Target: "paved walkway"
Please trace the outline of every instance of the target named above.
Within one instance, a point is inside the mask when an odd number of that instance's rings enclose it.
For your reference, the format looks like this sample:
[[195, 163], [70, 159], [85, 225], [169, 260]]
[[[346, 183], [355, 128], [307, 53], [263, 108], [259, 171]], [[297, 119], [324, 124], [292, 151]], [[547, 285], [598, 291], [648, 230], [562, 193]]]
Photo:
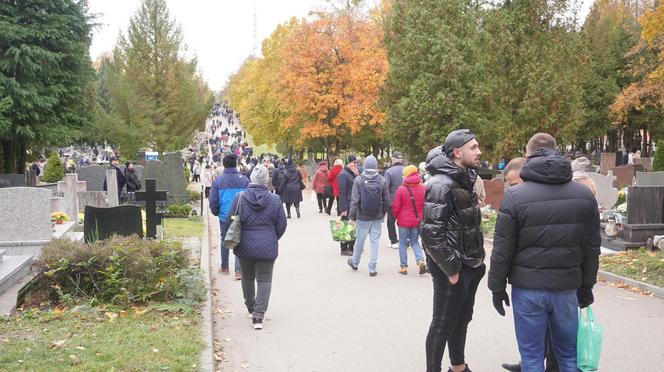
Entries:
[[[384, 227], [379, 253], [377, 277], [369, 278], [367, 267], [367, 254], [363, 255], [359, 272], [352, 272], [346, 264], [346, 257], [340, 256], [338, 244], [330, 239], [327, 215], [320, 215], [305, 193], [302, 219], [289, 220], [287, 232], [280, 242], [280, 254], [275, 266], [272, 295], [263, 331], [254, 331], [243, 304], [240, 283], [231, 276], [221, 276], [214, 267], [217, 306], [224, 316], [217, 314], [215, 332], [223, 350], [224, 361], [220, 365], [221, 371], [425, 371], [424, 342], [429, 324], [432, 305], [432, 287], [430, 277], [416, 275], [413, 255], [409, 254], [410, 273], [407, 277], [397, 274], [399, 263], [397, 250], [387, 248], [387, 232]], [[664, 365], [664, 301], [615, 288], [599, 283], [595, 290], [596, 303], [593, 308], [601, 324], [605, 326], [605, 339], [600, 371], [657, 371]], [[511, 313], [502, 318], [493, 309], [485, 277], [477, 295], [474, 318], [470, 325], [467, 343], [467, 361], [474, 371], [499, 371], [501, 362], [513, 362], [518, 360]], [[212, 263], [218, 263], [218, 221], [212, 215], [213, 253]]]

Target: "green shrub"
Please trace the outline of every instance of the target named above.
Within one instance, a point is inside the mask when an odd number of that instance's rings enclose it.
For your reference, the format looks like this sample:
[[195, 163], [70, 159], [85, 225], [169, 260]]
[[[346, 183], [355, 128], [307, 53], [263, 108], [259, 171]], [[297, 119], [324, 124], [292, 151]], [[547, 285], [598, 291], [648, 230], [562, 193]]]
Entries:
[[142, 240], [136, 236], [128, 237], [115, 237], [89, 245], [67, 239], [56, 239], [46, 245], [36, 263], [36, 268], [44, 274], [27, 290], [26, 301], [31, 297], [51, 300], [61, 303], [79, 300], [125, 306], [150, 302], [161, 302], [175, 300], [192, 303], [202, 300], [203, 291], [202, 282], [198, 270], [189, 267], [188, 253], [179, 242], [168, 241]]
[[657, 151], [655, 152], [653, 161], [652, 166], [652, 171], [664, 171], [664, 140], [661, 140], [657, 142]]
[[40, 180], [43, 182], [47, 182], [51, 183], [60, 181], [64, 176], [64, 170], [59, 158], [56, 152], [53, 152], [49, 157], [47, 162], [45, 166], [44, 173]]
[[184, 168], [184, 175], [185, 185], [189, 184], [190, 180], [191, 180], [191, 172], [189, 168], [187, 163], [185, 163]]
[[201, 197], [201, 193], [202, 192], [189, 189], [186, 189], [189, 201], [200, 201]]
[[190, 205], [186, 204], [175, 204], [168, 206], [166, 210], [166, 216], [169, 217], [189, 217], [192, 211], [192, 207]]

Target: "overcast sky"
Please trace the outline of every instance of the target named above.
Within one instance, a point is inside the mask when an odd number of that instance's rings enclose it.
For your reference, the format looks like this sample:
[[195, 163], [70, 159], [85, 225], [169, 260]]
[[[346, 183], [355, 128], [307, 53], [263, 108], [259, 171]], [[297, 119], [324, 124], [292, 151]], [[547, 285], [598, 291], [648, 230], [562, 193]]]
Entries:
[[[166, 0], [171, 14], [182, 27], [184, 39], [190, 52], [197, 56], [199, 68], [212, 90], [220, 90], [228, 78], [253, 51], [253, 17], [255, 6], [257, 21], [257, 47], [260, 54], [260, 44], [263, 39], [269, 36], [278, 24], [288, 21], [292, 16], [299, 17], [305, 16], [313, 9], [320, 8], [324, 2], [319, 0]], [[89, 0], [91, 13], [98, 13], [97, 23], [102, 24], [94, 31], [90, 54], [93, 61], [101, 52], [112, 51], [120, 31], [126, 32], [129, 20], [139, 7], [141, 0]], [[581, 13], [584, 18], [590, 5], [595, 0], [581, 0], [584, 4]]]

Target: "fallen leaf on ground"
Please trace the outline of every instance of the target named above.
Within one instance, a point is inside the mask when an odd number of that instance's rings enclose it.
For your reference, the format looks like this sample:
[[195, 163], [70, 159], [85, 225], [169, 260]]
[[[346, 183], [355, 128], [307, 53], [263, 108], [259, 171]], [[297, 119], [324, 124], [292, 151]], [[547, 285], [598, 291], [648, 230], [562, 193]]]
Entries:
[[154, 353], [158, 353], [160, 351], [158, 349], [154, 348], [152, 348], [152, 352]]
[[231, 339], [230, 338], [226, 338], [225, 340], [224, 338], [224, 341], [229, 342], [231, 342]]
[[127, 316], [127, 311], [122, 310], [119, 312], [119, 316], [121, 317], [123, 317]]
[[7, 338], [3, 338], [2, 341], [6, 343], [10, 342], [11, 341]]
[[114, 321], [118, 316], [118, 314], [113, 312], [105, 312], [105, 314], [109, 319], [110, 321]]
[[63, 346], [67, 340], [65, 339], [61, 339], [63, 340], [57, 340], [51, 343], [49, 347], [49, 348], [54, 350], [59, 348]]
[[81, 350], [86, 350], [86, 348], [82, 346], [77, 346], [76, 349]]
[[216, 353], [215, 352], [214, 357], [215, 361], [221, 361], [224, 359]]
[[134, 307], [133, 310], [135, 315], [141, 315], [145, 314], [147, 310], [146, 308], [142, 308]]
[[59, 316], [63, 315], [65, 313], [66, 309], [66, 308], [60, 305], [53, 309], [53, 311], [54, 315]]
[[241, 364], [240, 367], [244, 369], [249, 368], [249, 364]]
[[71, 359], [72, 365], [77, 365], [81, 363], [80, 357], [75, 355], [69, 355], [70, 359]]

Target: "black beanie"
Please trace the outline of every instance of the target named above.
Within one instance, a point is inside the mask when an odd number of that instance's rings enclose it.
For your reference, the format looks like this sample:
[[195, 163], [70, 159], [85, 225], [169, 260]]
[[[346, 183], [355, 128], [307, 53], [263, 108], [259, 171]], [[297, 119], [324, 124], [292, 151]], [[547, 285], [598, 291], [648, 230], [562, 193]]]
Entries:
[[355, 162], [356, 160], [356, 156], [355, 156], [351, 154], [347, 156], [347, 160], [346, 164], [348, 164], [352, 162]]
[[224, 157], [222, 162], [225, 169], [226, 168], [236, 168], [237, 166], [237, 158], [236, 156], [231, 154]]

